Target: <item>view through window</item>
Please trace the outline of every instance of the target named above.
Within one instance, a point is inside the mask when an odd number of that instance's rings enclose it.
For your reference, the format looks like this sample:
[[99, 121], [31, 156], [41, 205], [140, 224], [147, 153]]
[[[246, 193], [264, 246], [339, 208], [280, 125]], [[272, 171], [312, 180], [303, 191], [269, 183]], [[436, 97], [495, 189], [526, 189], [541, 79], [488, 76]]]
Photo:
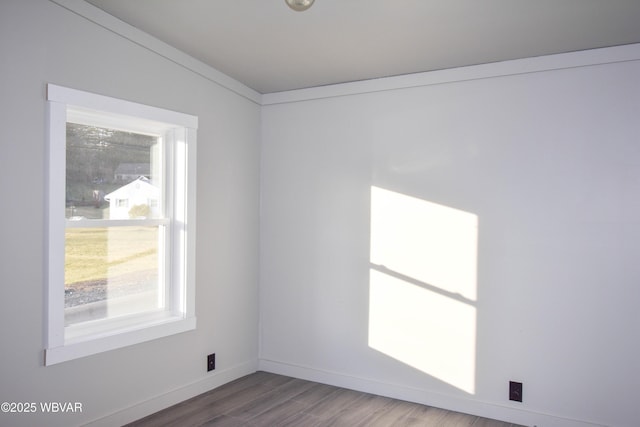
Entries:
[[142, 220], [140, 225], [117, 227], [94, 226], [94, 220], [106, 220], [162, 218], [161, 206], [162, 170], [157, 163], [161, 151], [161, 139], [155, 136], [68, 122], [66, 126], [66, 155], [65, 216], [69, 221], [65, 231], [65, 325], [159, 308], [164, 306], [160, 264], [163, 252], [162, 239], [164, 226], [145, 226]]

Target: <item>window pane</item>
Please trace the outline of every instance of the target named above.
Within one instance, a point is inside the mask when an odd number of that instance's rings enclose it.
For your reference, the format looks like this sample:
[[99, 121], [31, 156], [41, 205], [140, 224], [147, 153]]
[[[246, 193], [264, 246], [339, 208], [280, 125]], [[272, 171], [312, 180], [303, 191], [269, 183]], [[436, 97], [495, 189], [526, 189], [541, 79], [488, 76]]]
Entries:
[[65, 217], [69, 219], [117, 219], [158, 218], [163, 216], [161, 212], [161, 154], [159, 138], [152, 136], [98, 127], [72, 123], [67, 123], [66, 134], [66, 204]]
[[109, 318], [163, 308], [164, 304], [163, 281], [159, 274], [159, 268], [162, 258], [162, 232], [165, 227], [133, 227], [85, 228], [70, 228], [66, 230], [65, 257], [65, 325], [104, 318]]

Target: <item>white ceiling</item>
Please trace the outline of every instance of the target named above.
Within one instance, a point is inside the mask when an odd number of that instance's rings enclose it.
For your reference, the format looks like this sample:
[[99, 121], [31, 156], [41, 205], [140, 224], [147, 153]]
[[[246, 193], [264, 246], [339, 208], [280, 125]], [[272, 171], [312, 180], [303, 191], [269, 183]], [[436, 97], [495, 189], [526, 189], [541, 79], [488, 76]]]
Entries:
[[307, 12], [293, 12], [280, 0], [86, 0], [112, 15], [185, 52], [263, 94], [309, 87], [558, 53], [640, 42], [640, 0], [318, 0]]

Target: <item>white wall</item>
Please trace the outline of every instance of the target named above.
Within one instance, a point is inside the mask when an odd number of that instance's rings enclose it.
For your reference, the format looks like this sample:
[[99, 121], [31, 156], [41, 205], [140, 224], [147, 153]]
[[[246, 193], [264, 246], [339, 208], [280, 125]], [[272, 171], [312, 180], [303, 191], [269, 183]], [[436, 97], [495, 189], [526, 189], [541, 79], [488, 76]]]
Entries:
[[[637, 320], [640, 274], [637, 244], [640, 232], [640, 45], [629, 47], [620, 63], [585, 65], [618, 50], [604, 50], [434, 73], [409, 79], [426, 81], [425, 86], [391, 89], [385, 80], [266, 96], [262, 122], [260, 296], [261, 335], [260, 366], [264, 369], [530, 425], [547, 426], [607, 425], [634, 426], [640, 418], [636, 392], [640, 379], [640, 324]], [[409, 289], [397, 305], [375, 302], [370, 293], [386, 269], [370, 265], [371, 186], [396, 193], [387, 206], [391, 212], [403, 205], [427, 206], [420, 199], [466, 212], [478, 219], [476, 266], [472, 260], [440, 259], [434, 267], [427, 246], [440, 258], [453, 237], [430, 241], [424, 217], [416, 219], [416, 237], [383, 248], [391, 257], [403, 250], [394, 262], [427, 277], [430, 268], [451, 274], [472, 264], [475, 292], [439, 291], [438, 286], [399, 270], [388, 282], [391, 290]], [[396, 333], [388, 337], [391, 347], [370, 346], [372, 323]], [[471, 306], [471, 324], [459, 325], [451, 310], [434, 314], [439, 307]], [[508, 380], [524, 382], [524, 403], [508, 401]], [[419, 207], [412, 214], [399, 214], [389, 233], [399, 233]], [[475, 350], [469, 358], [461, 357], [456, 340]], [[392, 313], [387, 319], [372, 319], [374, 313]], [[401, 345], [411, 354], [396, 354]], [[454, 378], [462, 372], [472, 372], [465, 378]], [[453, 374], [444, 368], [451, 359]], [[564, 62], [567, 68], [551, 69]]]
[[[3, 0], [0, 4], [0, 112], [3, 133], [0, 139], [0, 353], [0, 402], [34, 402], [67, 401], [83, 403], [82, 414], [0, 414], [0, 425], [25, 426], [74, 426], [98, 420], [97, 425], [118, 425], [257, 369], [258, 325], [257, 291], [258, 271], [259, 135], [260, 111], [259, 105], [173, 62], [52, 2], [41, 0]], [[197, 195], [197, 330], [49, 367], [43, 365], [44, 318], [45, 164], [45, 83], [52, 83], [199, 116]], [[206, 373], [206, 354], [217, 353], [217, 371]], [[130, 35], [137, 32], [121, 23]]]

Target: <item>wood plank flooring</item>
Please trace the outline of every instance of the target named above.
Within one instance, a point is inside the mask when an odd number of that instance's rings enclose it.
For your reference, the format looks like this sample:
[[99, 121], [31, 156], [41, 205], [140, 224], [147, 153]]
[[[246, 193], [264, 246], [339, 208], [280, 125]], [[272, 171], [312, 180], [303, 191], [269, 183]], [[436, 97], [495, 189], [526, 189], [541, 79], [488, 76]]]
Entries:
[[128, 427], [153, 427], [170, 426], [193, 427], [209, 426], [226, 427], [322, 427], [327, 426], [348, 427], [427, 426], [450, 427], [518, 427], [512, 424], [454, 412], [308, 381], [265, 372], [256, 372], [132, 423]]

